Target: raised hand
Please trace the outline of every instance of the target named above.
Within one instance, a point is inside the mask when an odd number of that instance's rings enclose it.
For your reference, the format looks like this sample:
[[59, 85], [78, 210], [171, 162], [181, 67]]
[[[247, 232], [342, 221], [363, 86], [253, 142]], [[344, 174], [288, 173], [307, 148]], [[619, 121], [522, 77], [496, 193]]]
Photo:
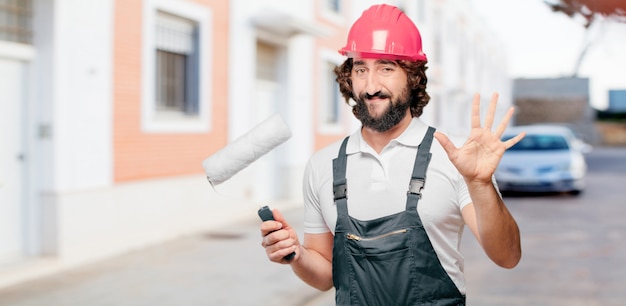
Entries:
[[491, 183], [492, 177], [506, 149], [510, 148], [523, 138], [525, 134], [521, 133], [510, 139], [503, 142], [501, 138], [514, 112], [513, 106], [509, 109], [502, 120], [498, 125], [495, 131], [492, 131], [497, 104], [498, 94], [493, 93], [483, 127], [481, 126], [480, 109], [480, 94], [474, 94], [471, 117], [471, 131], [469, 136], [464, 145], [457, 149], [447, 136], [439, 132], [435, 133], [435, 137], [443, 147], [451, 161], [467, 182]]

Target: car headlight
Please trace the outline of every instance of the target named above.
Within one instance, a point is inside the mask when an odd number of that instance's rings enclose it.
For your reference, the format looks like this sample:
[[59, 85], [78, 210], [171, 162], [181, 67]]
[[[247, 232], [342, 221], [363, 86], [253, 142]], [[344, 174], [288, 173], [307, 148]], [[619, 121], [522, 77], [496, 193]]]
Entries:
[[575, 163], [577, 164], [573, 164], [570, 171], [574, 177], [581, 177], [585, 175], [586, 171], [586, 165], [583, 163]]

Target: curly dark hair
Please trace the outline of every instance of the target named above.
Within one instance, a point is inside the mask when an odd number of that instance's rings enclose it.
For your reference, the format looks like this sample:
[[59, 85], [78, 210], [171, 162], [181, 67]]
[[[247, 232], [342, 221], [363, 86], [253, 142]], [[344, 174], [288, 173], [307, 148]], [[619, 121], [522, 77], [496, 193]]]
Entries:
[[[407, 72], [407, 85], [409, 90], [410, 102], [410, 109], [412, 117], [417, 117], [421, 116], [424, 107], [429, 103], [430, 97], [426, 91], [427, 83], [427, 77], [425, 72], [427, 69], [425, 61], [419, 61], [397, 60], [396, 63]], [[347, 58], [342, 65], [336, 67], [334, 71], [337, 76], [336, 80], [339, 85], [339, 89], [348, 105], [350, 99], [356, 100], [352, 89], [352, 85], [350, 77], [352, 72], [353, 62], [353, 58]]]

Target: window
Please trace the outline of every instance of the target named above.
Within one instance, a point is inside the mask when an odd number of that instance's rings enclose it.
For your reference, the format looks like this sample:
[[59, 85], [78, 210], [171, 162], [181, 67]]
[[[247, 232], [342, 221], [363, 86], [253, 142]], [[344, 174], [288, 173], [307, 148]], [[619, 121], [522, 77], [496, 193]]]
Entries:
[[26, 44], [32, 44], [32, 0], [0, 0], [0, 40]]
[[320, 10], [320, 16], [327, 21], [341, 26], [345, 26], [345, 20], [343, 16], [342, 9], [342, 0], [323, 0], [317, 2]]
[[349, 109], [348, 105], [344, 105], [344, 99], [340, 92], [339, 87], [336, 81], [336, 75], [334, 72], [335, 67], [339, 66], [345, 59], [334, 50], [325, 49], [320, 51], [319, 64], [319, 73], [320, 77], [319, 88], [319, 96], [317, 104], [317, 110], [318, 114], [317, 125], [320, 133], [333, 134], [343, 132], [343, 126], [345, 122], [342, 116], [344, 109]]
[[336, 13], [339, 13], [341, 9], [341, 0], [326, 0], [326, 5], [327, 9]]
[[156, 82], [155, 86], [156, 94], [156, 112], [171, 112], [189, 115], [197, 115], [198, 109], [198, 88], [197, 84], [198, 76], [197, 36], [196, 38], [197, 26], [195, 22], [164, 13], [159, 12], [157, 16], [156, 35], [156, 72], [155, 76]]
[[172, 133], [184, 133], [207, 132], [210, 128], [210, 93], [212, 84], [210, 79], [211, 43], [211, 12], [209, 8], [195, 3], [169, 0], [145, 0], [143, 29], [144, 35], [142, 59], [142, 128], [145, 132]]
[[[528, 135], [508, 150], [513, 151], [536, 151], [559, 150], [568, 150], [569, 148], [567, 141], [563, 136], [557, 135]], [[503, 142], [513, 137], [509, 136], [511, 137], [503, 137]]]
[[324, 111], [323, 117], [324, 123], [329, 124], [338, 124], [340, 119], [340, 112], [339, 114], [340, 106], [340, 102], [342, 98], [339, 88], [338, 84], [336, 82], [336, 76], [334, 70], [337, 65], [331, 62], [326, 62], [326, 66], [325, 73], [327, 74], [326, 81], [327, 94], [325, 98], [326, 102], [325, 113]]

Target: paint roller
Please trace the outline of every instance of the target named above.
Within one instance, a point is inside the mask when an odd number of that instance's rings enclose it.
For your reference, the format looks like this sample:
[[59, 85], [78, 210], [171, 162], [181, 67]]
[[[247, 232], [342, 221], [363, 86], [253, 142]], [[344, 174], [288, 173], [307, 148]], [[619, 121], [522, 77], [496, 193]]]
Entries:
[[[205, 159], [202, 164], [209, 182], [214, 189], [216, 185], [223, 183], [258, 159], [289, 139], [291, 136], [291, 132], [287, 125], [279, 114], [274, 114], [263, 121], [246, 133]], [[274, 220], [271, 209], [267, 206], [264, 206], [259, 209], [258, 214], [262, 221]], [[295, 252], [285, 256], [285, 260], [290, 260], [295, 256]]]

